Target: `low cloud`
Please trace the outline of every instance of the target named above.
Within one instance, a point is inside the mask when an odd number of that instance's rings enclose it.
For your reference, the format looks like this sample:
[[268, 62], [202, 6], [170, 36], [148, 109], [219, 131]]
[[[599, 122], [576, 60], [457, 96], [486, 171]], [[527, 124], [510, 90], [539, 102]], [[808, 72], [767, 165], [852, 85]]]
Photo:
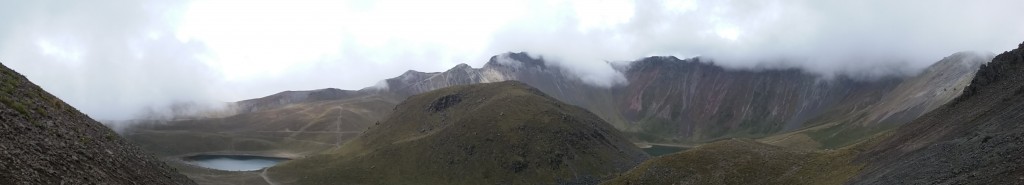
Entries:
[[539, 56], [578, 75], [585, 82], [600, 86], [627, 84], [624, 77], [610, 65], [654, 55], [672, 55], [682, 58], [700, 56], [713, 59], [716, 64], [739, 69], [797, 67], [827, 76], [838, 74], [886, 75], [896, 73], [913, 73], [950, 54], [967, 50], [996, 53], [1015, 47], [1024, 37], [1024, 26], [1017, 19], [1024, 16], [1024, 1], [1013, 0], [973, 1], [944, 0], [928, 1], [904, 0], [827, 1], [805, 0], [742, 1], [738, 0], [555, 0], [510, 0], [484, 1], [458, 0], [424, 1], [374, 0], [324, 1], [223, 0], [161, 1], [98, 0], [94, 1], [51, 0], [21, 1], [0, 0], [0, 62], [26, 75], [30, 80], [97, 119], [127, 119], [150, 110], [161, 112], [164, 108], [183, 102], [227, 102], [260, 97], [283, 91], [327, 88], [360, 89], [410, 70], [443, 71], [463, 62], [480, 68], [493, 54], [523, 51]]
[[[572, 6], [572, 0], [562, 6], [540, 3], [531, 8], [536, 16], [511, 24], [496, 35], [490, 50], [521, 50], [557, 59], [559, 64], [580, 70], [580, 74], [600, 84], [611, 84], [621, 81], [620, 77], [599, 64], [606, 61], [628, 61], [651, 55], [673, 55], [681, 58], [699, 56], [711, 58], [717, 64], [733, 68], [755, 69], [762, 68], [796, 67], [827, 76], [838, 74], [873, 74], [880, 75], [915, 72], [944, 57], [960, 51], [1000, 52], [1011, 48], [1024, 39], [1024, 25], [1016, 19], [1024, 15], [1017, 7], [1024, 7], [1024, 1], [1002, 0], [981, 2], [948, 0], [930, 1], [891, 1], [885, 0], [839, 1], [783, 0], [753, 1], [682, 0], [678, 1], [637, 1], [628, 6], [612, 8], [602, 7]], [[608, 12], [612, 14], [625, 11], [624, 18], [598, 25], [588, 24], [595, 18], [583, 16], [589, 11]]]
[[174, 13], [174, 4], [159, 4], [155, 2], [106, 0], [102, 1], [15, 1], [12, 6], [0, 6], [0, 12], [17, 12], [15, 18], [0, 24], [4, 28], [0, 40], [0, 61], [22, 74], [51, 93], [98, 120], [127, 119], [147, 111], [161, 111], [173, 104], [183, 102], [217, 102], [219, 93], [213, 88], [221, 83], [218, 73], [199, 60], [207, 51], [201, 43], [179, 41], [173, 37], [172, 22], [163, 15]]

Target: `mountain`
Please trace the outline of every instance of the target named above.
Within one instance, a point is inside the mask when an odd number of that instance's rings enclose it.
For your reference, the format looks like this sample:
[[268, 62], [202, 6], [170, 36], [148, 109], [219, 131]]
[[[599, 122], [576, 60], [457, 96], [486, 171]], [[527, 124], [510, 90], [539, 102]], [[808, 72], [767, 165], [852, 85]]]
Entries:
[[[392, 106], [412, 95], [451, 86], [516, 80], [530, 85], [563, 102], [585, 108], [626, 133], [631, 140], [650, 142], [697, 143], [732, 137], [754, 138], [768, 136], [763, 142], [787, 147], [836, 148], [849, 145], [874, 134], [896, 127], [948, 101], [957, 95], [981, 63], [991, 57], [970, 53], [959, 53], [941, 60], [918, 75], [909, 77], [880, 77], [876, 79], [858, 79], [841, 76], [828, 79], [796, 69], [772, 69], [750, 70], [728, 69], [715, 65], [709, 60], [694, 58], [682, 60], [674, 57], [648, 57], [627, 64], [615, 66], [629, 82], [626, 86], [600, 87], [585, 83], [569, 71], [524, 53], [507, 53], [491, 57], [483, 67], [477, 68], [462, 64], [443, 72], [428, 73], [409, 71], [400, 76], [382, 81], [379, 85], [356, 91], [325, 89], [309, 91], [288, 91], [261, 98], [232, 103], [229, 107], [238, 110], [232, 115], [146, 124], [127, 129], [129, 138], [161, 154], [174, 154], [217, 151], [230, 151], [266, 153], [307, 154], [339, 145], [388, 115]], [[194, 141], [192, 145], [169, 145], [168, 141]]]
[[998, 55], [990, 62], [981, 67], [974, 78], [959, 97], [941, 107], [930, 112], [896, 130], [894, 134], [869, 151], [859, 156], [858, 160], [869, 164], [865, 171], [854, 179], [852, 184], [1018, 184], [1024, 183], [1024, 156], [1020, 155], [1024, 150], [1024, 127], [1020, 119], [1024, 112], [1024, 70], [1024, 42], [1018, 48]]
[[[796, 69], [730, 69], [719, 66], [704, 58], [649, 57], [628, 63], [609, 64], [621, 73], [629, 83], [608, 87], [587, 84], [571, 71], [525, 53], [507, 53], [493, 56], [480, 69], [463, 64], [443, 72], [424, 73], [410, 70], [399, 76], [357, 91], [326, 89], [307, 91], [288, 91], [260, 98], [227, 104], [230, 110], [202, 114], [215, 116], [185, 116], [169, 121], [154, 120], [132, 126], [124, 131], [126, 138], [163, 157], [179, 157], [186, 154], [217, 153], [260, 155], [293, 158], [311, 155], [337, 148], [391, 115], [399, 102], [415, 95], [452, 86], [519, 80], [562, 102], [584, 108], [621, 131], [627, 139], [637, 142], [697, 144], [728, 138], [755, 138], [762, 143], [806, 150], [843, 148], [904, 124], [956, 97], [973, 77], [974, 70], [993, 56], [963, 52], [945, 58], [918, 74], [905, 76], [878, 76], [871, 78], [840, 76], [827, 78]], [[178, 168], [192, 178], [207, 172]]]
[[629, 84], [610, 87], [599, 87], [588, 84], [566, 70], [524, 53], [506, 53], [492, 57], [482, 68], [473, 68], [464, 64], [441, 73], [425, 73], [410, 71], [401, 76], [383, 81], [382, 86], [371, 88], [376, 91], [408, 96], [447, 86], [513, 80], [524, 82], [564, 102], [588, 109], [627, 133], [633, 139], [654, 142], [701, 142], [730, 137], [760, 137], [795, 131], [810, 127], [817, 127], [818, 132], [780, 140], [779, 144], [811, 143], [807, 146], [830, 148], [845, 146], [865, 137], [902, 124], [950, 100], [973, 76], [973, 70], [992, 57], [971, 53], [959, 53], [944, 59], [915, 77], [889, 76], [867, 79], [839, 76], [829, 79], [796, 69], [770, 69], [750, 70], [728, 69], [715, 65], [712, 61], [700, 58], [680, 59], [673, 57], [647, 57], [616, 68], [627, 78]]
[[239, 110], [231, 116], [166, 121], [153, 121], [138, 123], [125, 130], [126, 137], [147, 149], [162, 155], [178, 155], [192, 153], [220, 152], [271, 155], [286, 157], [307, 155], [337, 146], [354, 137], [371, 125], [388, 115], [401, 98], [385, 93], [369, 93], [331, 89], [309, 91], [289, 91], [261, 98], [237, 102], [232, 105]]
[[633, 63], [624, 73], [630, 82], [628, 86], [616, 89], [620, 113], [630, 125], [635, 125], [641, 133], [684, 141], [701, 141], [732, 137], [759, 137], [797, 129], [817, 124], [810, 122], [830, 111], [846, 111], [858, 104], [873, 104], [903, 79], [895, 77], [885, 77], [874, 80], [858, 80], [842, 76], [827, 79], [796, 69], [730, 70], [712, 64], [700, 58], [681, 60], [674, 57], [650, 57]]
[[925, 69], [921, 73], [901, 81], [896, 87], [879, 97], [878, 101], [849, 104], [845, 104], [848, 108], [835, 109], [824, 113], [817, 119], [809, 121], [820, 125], [804, 129], [760, 139], [764, 142], [782, 146], [802, 148], [836, 148], [848, 145], [859, 141], [877, 133], [897, 127], [945, 104], [961, 94], [964, 88], [970, 83], [979, 67], [994, 57], [990, 55], [970, 52], [960, 52], [946, 57]]
[[648, 157], [628, 141], [611, 125], [584, 109], [563, 103], [525, 84], [514, 81], [453, 86], [411, 96], [397, 106], [391, 116], [339, 148], [322, 154], [285, 162], [266, 171], [273, 181], [289, 184], [593, 184], [627, 170]]
[[152, 156], [122, 139], [113, 131], [33, 84], [24, 77], [5, 66], [0, 65], [0, 79], [3, 83], [0, 87], [0, 151], [0, 184], [195, 184], [188, 179]]
[[[921, 105], [927, 113], [896, 129], [864, 137], [853, 144], [833, 150], [821, 150], [770, 145], [760, 142], [773, 137], [758, 140], [732, 139], [714, 142], [681, 152], [650, 159], [605, 184], [1020, 184], [1024, 182], [1024, 157], [1019, 155], [1024, 149], [1024, 125], [1020, 124], [1019, 116], [1024, 114], [1024, 69], [1024, 43], [1018, 49], [995, 56], [989, 64], [977, 60], [989, 57], [964, 53], [955, 54], [937, 63], [917, 77], [905, 81], [891, 93], [882, 99], [886, 102], [871, 106], [889, 108], [866, 113], [893, 113], [882, 117], [868, 116], [856, 117], [865, 121], [895, 119], [903, 119], [897, 114], [915, 114], [918, 110], [905, 108]], [[808, 128], [796, 133], [806, 134], [816, 132], [815, 128]], [[976, 72], [966, 71], [976, 65], [982, 65]], [[975, 74], [975, 78], [964, 78], [961, 74]], [[932, 96], [924, 101], [911, 97]], [[943, 86], [954, 86], [955, 90], [938, 88]], [[877, 124], [893, 124], [882, 120]], [[792, 133], [780, 136], [794, 137]], [[858, 113], [864, 115], [886, 115]], [[852, 128], [834, 126], [830, 128]], [[899, 106], [905, 109], [891, 109]]]

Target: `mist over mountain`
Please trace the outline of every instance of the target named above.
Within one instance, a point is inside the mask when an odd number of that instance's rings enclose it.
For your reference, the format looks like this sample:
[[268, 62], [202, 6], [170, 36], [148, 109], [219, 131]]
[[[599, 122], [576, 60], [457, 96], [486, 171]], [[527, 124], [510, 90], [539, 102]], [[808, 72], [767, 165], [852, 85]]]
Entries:
[[1017, 162], [1024, 160], [1020, 155], [1013, 155], [1024, 150], [1024, 128], [1021, 124], [1020, 119], [1024, 109], [1022, 98], [1024, 94], [1021, 72], [1024, 72], [1024, 43], [1020, 43], [1017, 48], [1001, 53], [977, 71], [977, 75], [964, 90], [962, 94], [950, 102], [893, 131], [893, 135], [880, 141], [878, 145], [857, 157], [859, 161], [867, 164], [864, 171], [851, 180], [851, 184], [890, 184], [894, 183], [965, 184], [1018, 184], [1024, 181], [1024, 166]]
[[[950, 53], [969, 50], [995, 52], [1015, 44], [1011, 41], [1024, 39], [1024, 28], [1011, 18], [1024, 16], [1011, 7], [1024, 7], [1024, 2], [1009, 0], [989, 1], [985, 3], [945, 0], [928, 2], [896, 1], [817, 2], [782, 0], [752, 2], [691, 0], [673, 1], [499, 1], [495, 2], [453, 1], [429, 2], [363, 1], [135, 1], [104, 0], [87, 2], [61, 0], [28, 1], [3, 1], [0, 13], [6, 19], [0, 23], [0, 60], [33, 79], [46, 89], [100, 120], [121, 120], [143, 115], [139, 110], [170, 112], [167, 107], [180, 103], [230, 102], [253, 98], [288, 90], [302, 90], [327, 88], [358, 89], [409, 70], [442, 71], [461, 63], [482, 67], [491, 55], [512, 51], [525, 51], [556, 65], [589, 84], [604, 87], [627, 84], [624, 75], [605, 63], [637, 60], [649, 56], [704, 57], [728, 69], [772, 69], [797, 68], [825, 76], [837, 74], [869, 74], [876, 77], [896, 73], [914, 74]], [[54, 74], [73, 74], [77, 78], [70, 79]]]
[[783, 0], [487, 0], [180, 0], [0, 0], [0, 184], [504, 184], [1024, 184], [1024, 47], [1023, 0], [871, 0], [849, 1]]

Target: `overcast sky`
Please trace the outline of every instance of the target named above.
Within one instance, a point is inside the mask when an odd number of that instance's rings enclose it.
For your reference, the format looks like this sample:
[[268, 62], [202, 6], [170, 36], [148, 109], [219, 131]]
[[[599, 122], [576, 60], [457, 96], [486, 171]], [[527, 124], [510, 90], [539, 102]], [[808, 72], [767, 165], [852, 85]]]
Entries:
[[604, 64], [608, 61], [626, 61], [652, 55], [699, 56], [714, 58], [718, 64], [734, 68], [755, 68], [759, 66], [799, 67], [825, 75], [898, 67], [898, 71], [914, 71], [955, 52], [967, 50], [998, 53], [1015, 47], [1024, 40], [1023, 0], [968, 1], [964, 0], [863, 0], [857, 1], [803, 0], [691, 0], [667, 1], [571, 0], [542, 1], [538, 0], [444, 0], [440, 1], [354, 0], [348, 1], [306, 0], [169, 1], [165, 0], [0, 0], [0, 61], [96, 119], [126, 119], [145, 107], [160, 107], [179, 101], [219, 102], [255, 98], [282, 91], [326, 88], [359, 89], [409, 70], [442, 71], [463, 62], [479, 68], [490, 56], [509, 51], [525, 51], [551, 59], [554, 64], [567, 67], [591, 84], [607, 86], [623, 83], [622, 76]]

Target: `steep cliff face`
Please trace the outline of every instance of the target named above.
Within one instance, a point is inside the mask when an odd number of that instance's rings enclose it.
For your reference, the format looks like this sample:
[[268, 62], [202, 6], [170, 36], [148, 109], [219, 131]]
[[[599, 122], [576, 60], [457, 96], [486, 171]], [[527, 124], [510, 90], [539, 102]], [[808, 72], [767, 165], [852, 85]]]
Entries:
[[675, 137], [685, 140], [698, 140], [734, 136], [759, 136], [803, 127], [810, 120], [831, 109], [843, 109], [845, 104], [869, 104], [877, 102], [880, 96], [891, 90], [901, 79], [887, 78], [871, 81], [859, 81], [841, 77], [829, 81], [796, 69], [751, 71], [739, 70], [728, 70], [705, 62], [698, 58], [682, 60], [672, 57], [650, 57], [633, 63], [625, 73], [630, 82], [628, 86], [616, 89], [622, 113], [627, 120], [638, 125], [641, 132], [667, 137]]
[[195, 184], [185, 177], [152, 156], [120, 138], [115, 132], [90, 118], [30, 82], [22, 76], [0, 64], [0, 130], [0, 184]]
[[1024, 43], [1016, 49], [996, 56], [990, 63], [983, 65], [961, 95], [950, 102], [897, 129], [893, 135], [869, 151], [860, 155], [860, 161], [870, 165], [853, 181], [854, 184], [1024, 184], [1024, 156], [1020, 155], [1024, 150], [1024, 127], [1021, 123], [1021, 117], [1024, 113], [1024, 75]]
[[[842, 76], [826, 79], [795, 69], [738, 70], [725, 69], [700, 58], [682, 60], [674, 57], [648, 57], [617, 68], [628, 79], [629, 84], [610, 87], [599, 87], [585, 83], [572, 73], [524, 53], [506, 53], [492, 57], [481, 69], [462, 64], [444, 72], [428, 73], [409, 71], [397, 77], [385, 80], [380, 85], [356, 91], [329, 89], [310, 91], [289, 91], [261, 98], [234, 103], [239, 115], [220, 118], [181, 120], [165, 125], [154, 126], [152, 130], [163, 130], [158, 134], [181, 134], [167, 131], [194, 130], [200, 133], [210, 133], [219, 138], [231, 138], [245, 132], [246, 138], [267, 138], [264, 133], [288, 140], [327, 144], [315, 148], [324, 148], [347, 141], [351, 136], [390, 113], [389, 107], [410, 96], [450, 86], [516, 80], [530, 85], [561, 101], [587, 109], [626, 133], [631, 139], [655, 142], [701, 142], [730, 137], [758, 137], [790, 132], [794, 132], [783, 137], [767, 138], [764, 142], [778, 145], [811, 148], [832, 148], [844, 146], [884, 130], [900, 125], [950, 100], [971, 77], [974, 70], [986, 57], [964, 53], [951, 56], [914, 77], [891, 77], [868, 80], [856, 80]], [[263, 148], [274, 146], [262, 144]], [[302, 134], [284, 134], [294, 132]], [[348, 134], [326, 132], [344, 132]]]

